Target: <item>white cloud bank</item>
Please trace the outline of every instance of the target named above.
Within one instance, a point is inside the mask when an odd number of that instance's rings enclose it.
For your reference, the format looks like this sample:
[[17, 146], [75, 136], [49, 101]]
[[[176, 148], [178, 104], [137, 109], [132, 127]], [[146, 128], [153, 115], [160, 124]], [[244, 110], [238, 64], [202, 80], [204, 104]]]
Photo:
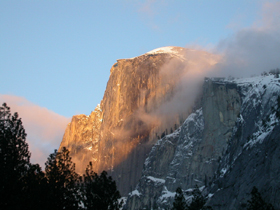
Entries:
[[43, 107], [34, 104], [26, 99], [25, 98], [11, 95], [0, 95], [0, 99], [1, 107], [4, 102], [11, 108], [11, 113], [18, 112], [20, 118], [22, 119], [23, 125], [27, 134], [27, 142], [29, 146], [29, 150], [31, 153], [31, 163], [39, 163], [42, 168], [43, 168], [49, 154], [59, 147], [61, 141], [65, 130], [67, 125], [70, 121], [70, 119], [60, 115]]
[[205, 77], [226, 77], [230, 76], [237, 77], [249, 77], [253, 75], [259, 75], [264, 71], [268, 72], [272, 69], [280, 68], [280, 2], [267, 2], [263, 4], [261, 16], [251, 27], [246, 28], [236, 31], [232, 36], [220, 41], [218, 45], [211, 50], [212, 54], [203, 52], [203, 47], [190, 45], [185, 47], [191, 49], [195, 47], [196, 51], [186, 51], [185, 56], [186, 62], [178, 67], [178, 63], [172, 60], [164, 66], [160, 71], [162, 78], [166, 78], [167, 82], [170, 82], [170, 78], [178, 77], [173, 98], [164, 103], [154, 112], [145, 115], [141, 110], [139, 115], [142, 120], [148, 124], [155, 123], [152, 121], [169, 121], [168, 115], [173, 118], [176, 113], [184, 113], [192, 107], [197, 97], [201, 91], [202, 84]]
[[215, 74], [219, 76], [225, 76], [246, 77], [257, 74], [280, 67], [280, 2], [267, 2], [263, 4], [261, 16], [259, 20], [256, 20], [253, 26], [239, 30], [232, 36], [226, 39], [220, 41], [214, 51], [223, 54], [223, 59], [219, 65], [215, 69]]

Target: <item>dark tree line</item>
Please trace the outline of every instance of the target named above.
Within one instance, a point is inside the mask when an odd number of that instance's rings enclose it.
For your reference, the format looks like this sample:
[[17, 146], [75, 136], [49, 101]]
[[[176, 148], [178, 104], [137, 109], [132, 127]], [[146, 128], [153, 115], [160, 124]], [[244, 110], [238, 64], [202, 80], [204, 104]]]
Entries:
[[207, 199], [206, 197], [202, 195], [201, 191], [199, 189], [197, 185], [194, 190], [193, 190], [191, 194], [192, 198], [191, 197], [191, 202], [188, 204], [185, 199], [184, 194], [181, 188], [177, 188], [175, 196], [175, 199], [173, 203], [173, 206], [171, 210], [213, 210], [212, 207], [208, 206], [205, 206]]
[[75, 165], [72, 161], [67, 149], [63, 148], [61, 152], [56, 151], [49, 156], [45, 164], [45, 171], [43, 171], [39, 165], [30, 163], [30, 154], [26, 140], [26, 134], [22, 122], [17, 113], [11, 114], [8, 106], [4, 103], [0, 108], [0, 210], [11, 209], [15, 210], [20, 209], [56, 209], [54, 210], [65, 209], [73, 210], [80, 209], [105, 210], [116, 210], [120, 209], [121, 205], [118, 201], [121, 197], [114, 180], [104, 171], [99, 175], [93, 172], [91, 162], [87, 168], [83, 176], [78, 175], [75, 171]]
[[266, 203], [263, 199], [261, 195], [256, 187], [253, 187], [252, 191], [251, 192], [251, 199], [247, 201], [247, 210], [274, 210], [274, 208], [271, 203]]
[[[59, 152], [55, 150], [54, 153], [50, 154], [45, 164], [45, 171], [43, 171], [39, 165], [30, 163], [30, 154], [26, 140], [26, 134], [22, 122], [17, 113], [11, 114], [9, 107], [4, 103], [0, 108], [0, 209], [3, 210], [9, 209], [13, 210], [30, 209], [53, 209], [57, 210], [64, 209], [74, 210], [78, 209], [105, 210], [117, 210], [121, 208], [122, 204], [119, 200], [121, 197], [114, 180], [104, 171], [99, 175], [92, 170], [92, 163], [90, 162], [83, 176], [78, 175], [75, 171], [75, 165], [71, 160], [68, 149], [64, 148]], [[186, 202], [183, 191], [179, 187], [176, 191], [175, 200], [174, 199], [172, 210], [211, 210], [211, 207], [205, 206], [207, 199], [196, 186], [192, 193], [192, 198], [190, 203]], [[247, 210], [274, 210], [273, 206], [265, 202], [255, 186], [251, 192], [251, 199], [247, 201], [246, 206]]]
[[[177, 188], [174, 201], [173, 206], [171, 210], [213, 210], [213, 208], [205, 205], [207, 200], [208, 199], [204, 196], [202, 194], [196, 185], [196, 187], [192, 192], [191, 196], [192, 195], [191, 201], [188, 205], [185, 199], [184, 194], [181, 188]], [[251, 198], [246, 202], [245, 206], [247, 210], [274, 210], [274, 208], [271, 203], [266, 203], [263, 199], [261, 195], [256, 187], [253, 187], [251, 193]]]

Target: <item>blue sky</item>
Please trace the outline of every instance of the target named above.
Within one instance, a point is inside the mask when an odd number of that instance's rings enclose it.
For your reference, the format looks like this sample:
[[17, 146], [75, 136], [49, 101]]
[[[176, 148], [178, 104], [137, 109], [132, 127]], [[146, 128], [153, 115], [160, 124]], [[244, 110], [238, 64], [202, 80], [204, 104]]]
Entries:
[[185, 46], [191, 44], [206, 46], [214, 45], [233, 32], [234, 27], [244, 27], [252, 24], [259, 12], [261, 5], [258, 1], [127, 1], [87, 1], [83, 0], [71, 1], [38, 1], [16, 1], [12, 0], [6, 1], [0, 0], [0, 26], [1, 56], [0, 61], [1, 79], [0, 94], [9, 94], [23, 97], [32, 102], [67, 117], [77, 114], [89, 114], [101, 100], [109, 77], [110, 68], [117, 59], [137, 56], [153, 49], [164, 46]]
[[[118, 59], [138, 56], [156, 48], [166, 46], [193, 46], [211, 50], [240, 30], [254, 26], [260, 19], [264, 3], [277, 1], [249, 0], [236, 0], [232, 1], [216, 0], [149, 0], [142, 1], [120, 0], [113, 1], [75, 0], [17, 0], [0, 0], [0, 102], [9, 102], [15, 112], [25, 105], [26, 111], [22, 110], [23, 122], [31, 123], [27, 133], [30, 139], [37, 139], [30, 143], [33, 151], [36, 143], [38, 148], [44, 148], [45, 154], [59, 145], [64, 129], [60, 128], [54, 136], [48, 136], [50, 143], [36, 132], [32, 123], [43, 121], [49, 112], [54, 122], [58, 115], [62, 124], [70, 121], [70, 117], [77, 114], [90, 114], [101, 100], [109, 77], [111, 67]], [[31, 106], [45, 113], [36, 121], [29, 120], [28, 116], [33, 115]], [[40, 142], [44, 142], [43, 147]]]

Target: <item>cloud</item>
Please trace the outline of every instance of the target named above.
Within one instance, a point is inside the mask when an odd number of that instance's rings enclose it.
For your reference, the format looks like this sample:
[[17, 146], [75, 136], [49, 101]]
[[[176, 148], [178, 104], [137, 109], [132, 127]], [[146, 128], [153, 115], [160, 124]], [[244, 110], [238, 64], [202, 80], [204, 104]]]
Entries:
[[275, 30], [275, 29], [279, 31], [280, 27], [280, 15], [279, 11], [280, 7], [280, 2], [267, 2], [263, 4], [262, 11], [262, 17], [260, 21], [261, 27], [264, 29], [268, 29]]
[[[161, 105], [157, 111], [157, 116], [173, 116], [177, 113], [183, 112], [191, 108], [201, 91], [202, 83], [205, 77], [225, 77], [229, 76], [240, 77], [249, 77], [253, 75], [258, 75], [265, 71], [280, 67], [280, 2], [274, 3], [264, 3], [262, 9], [261, 17], [250, 27], [239, 30], [231, 36], [226, 39], [220, 41], [216, 47], [205, 49], [197, 45], [192, 45], [185, 47], [194, 50], [186, 50], [184, 56], [187, 61], [183, 63], [183, 67], [178, 68], [178, 64], [173, 63], [177, 61], [172, 61], [164, 66], [160, 71], [161, 75], [167, 79], [172, 78], [176, 75], [180, 78], [177, 82], [175, 94], [172, 99]], [[206, 52], [211, 50], [211, 53]]]
[[[137, 4], [138, 12], [140, 15], [151, 28], [158, 31], [159, 30], [161, 29], [159, 24], [156, 20], [159, 16], [161, 20], [165, 15], [165, 13], [163, 12], [167, 7], [167, 2], [164, 0], [145, 0], [145, 1], [138, 3]], [[173, 18], [172, 20], [173, 22], [177, 20]]]
[[[191, 112], [195, 101], [201, 96], [203, 83], [205, 75], [209, 74], [213, 65], [215, 65], [219, 60], [221, 56], [216, 55], [200, 50], [187, 49], [183, 50], [175, 47], [173, 50], [177, 51], [178, 55], [168, 61], [160, 68], [158, 78], [156, 90], [155, 89], [156, 94], [152, 94], [148, 91], [144, 91], [142, 95], [149, 95], [147, 103], [153, 106], [141, 107], [134, 112], [133, 118], [138, 125], [141, 124], [142, 130], [138, 133], [145, 133], [145, 128], [148, 132], [151, 128], [158, 137], [163, 132], [172, 130], [175, 124], [179, 125]], [[131, 129], [131, 133], [127, 132], [129, 135], [135, 131], [135, 128], [140, 126], [132, 126], [127, 129]], [[153, 97], [160, 93], [161, 97]]]
[[140, 3], [139, 13], [140, 11], [140, 13], [144, 13], [144, 15], [148, 15], [148, 16], [152, 17], [156, 14], [156, 10], [154, 6], [156, 2], [156, 0], [147, 0], [142, 3]]
[[39, 163], [42, 168], [43, 168], [49, 154], [59, 147], [61, 141], [65, 130], [67, 125], [70, 121], [70, 119], [60, 115], [43, 107], [34, 104], [23, 97], [21, 97], [10, 95], [0, 95], [1, 106], [5, 101], [11, 109], [11, 113], [18, 112], [20, 118], [22, 119], [23, 125], [27, 134], [27, 141], [29, 145], [29, 150], [31, 153], [31, 163]]
[[164, 89], [171, 84], [175, 85], [172, 97], [165, 101], [154, 111], [147, 113], [143, 110], [138, 110], [139, 114], [137, 116], [148, 125], [161, 123], [167, 126], [169, 122], [173, 122], [177, 115], [183, 113], [188, 113], [193, 106], [197, 98], [202, 91], [202, 84], [205, 77], [225, 77], [229, 76], [240, 77], [249, 77], [253, 75], [258, 75], [265, 71], [280, 67], [280, 2], [275, 3], [267, 3], [263, 4], [261, 16], [251, 27], [241, 29], [237, 31], [231, 36], [219, 42], [217, 46], [213, 46], [210, 54], [209, 49], [203, 50], [203, 47], [191, 45], [186, 47], [187, 48], [184, 54], [185, 62], [176, 60], [172, 60], [164, 65], [160, 70], [161, 83], [158, 87]]
[[254, 24], [250, 27], [239, 30], [232, 36], [226, 39], [220, 41], [214, 51], [223, 55], [223, 58], [221, 62], [216, 68], [216, 74], [220, 76], [225, 76], [246, 77], [259, 74], [265, 71], [280, 67], [280, 13], [279, 15], [280, 7], [280, 2], [273, 3], [264, 3], [262, 9], [262, 14], [259, 20], [256, 20]]
[[202, 50], [196, 49], [186, 49], [183, 53], [185, 60], [184, 62], [177, 60], [172, 60], [165, 65], [160, 69], [160, 75], [164, 83], [169, 83], [171, 78], [175, 79], [174, 82], [175, 86], [174, 91], [174, 96], [169, 100], [161, 105], [156, 112], [158, 116], [173, 116], [177, 114], [184, 113], [188, 112], [193, 105], [199, 94], [201, 93], [202, 83], [206, 75], [208, 75], [211, 70], [212, 66], [216, 64], [220, 59], [219, 55], [212, 54]]

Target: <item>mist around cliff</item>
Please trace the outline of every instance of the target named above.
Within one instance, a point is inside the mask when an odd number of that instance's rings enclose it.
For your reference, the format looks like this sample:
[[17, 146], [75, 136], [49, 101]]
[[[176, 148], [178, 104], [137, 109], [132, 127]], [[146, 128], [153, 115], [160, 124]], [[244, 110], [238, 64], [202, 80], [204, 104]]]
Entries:
[[263, 5], [261, 18], [255, 21], [252, 26], [239, 30], [231, 36], [222, 40], [214, 47], [209, 51], [200, 46], [196, 46], [190, 45], [186, 46], [187, 50], [184, 53], [185, 62], [178, 64], [178, 60], [172, 60], [164, 65], [160, 70], [160, 75], [162, 78], [162, 82], [168, 84], [171, 80], [175, 80], [176, 84], [173, 97], [161, 104], [155, 111], [148, 113], [142, 110], [138, 110], [137, 116], [147, 125], [159, 125], [160, 123], [172, 120], [177, 115], [181, 113], [186, 113], [186, 111], [191, 110], [196, 100], [202, 92], [202, 86], [205, 77], [248, 77], [260, 74], [280, 67], [280, 1], [273, 3], [267, 3]]
[[160, 83], [157, 88], [158, 88], [157, 93], [165, 93], [164, 98], [156, 109], [148, 112], [142, 107], [137, 110], [134, 114], [143, 124], [146, 127], [152, 128], [162, 127], [158, 131], [158, 135], [165, 131], [165, 134], [170, 133], [171, 128], [175, 130], [175, 124], [179, 125], [181, 120], [184, 120], [192, 111], [194, 103], [201, 95], [204, 78], [213, 67], [220, 59], [220, 55], [211, 54], [202, 50], [195, 50], [187, 49], [181, 52], [183, 53], [179, 59], [176, 57], [171, 59], [163, 65], [159, 71]]
[[213, 51], [222, 54], [223, 58], [219, 64], [215, 67], [214, 72], [218, 75], [226, 77], [230, 75], [234, 77], [249, 77], [253, 75], [258, 75], [265, 71], [268, 71], [280, 67], [280, 13], [279, 15], [280, 7], [280, 2], [276, 2], [274, 3], [267, 3], [263, 5], [261, 18], [255, 22], [253, 26], [238, 31], [232, 36], [220, 41]]
[[17, 96], [9, 95], [4, 95], [0, 94], [0, 101], [6, 102], [8, 106], [10, 106], [12, 112], [18, 112], [22, 120], [27, 133], [27, 140], [29, 147], [32, 152], [31, 161], [33, 163], [38, 163], [43, 166], [48, 156], [54, 149], [59, 147], [59, 144], [62, 138], [67, 125], [69, 123], [70, 119], [60, 115], [46, 108], [37, 105], [27, 100], [26, 98]]
[[[230, 77], [228, 76], [237, 77], [251, 77], [280, 67], [280, 2], [275, 2], [273, 3], [265, 3], [262, 8], [260, 19], [256, 20], [254, 24], [250, 27], [244, 28], [237, 31], [233, 35], [223, 39], [215, 46], [211, 50], [207, 50], [200, 46], [187, 45], [186, 48], [194, 48], [208, 51], [213, 54], [220, 55], [220, 61], [209, 69], [203, 67], [199, 69], [200, 72], [203, 77]], [[187, 76], [185, 82], [189, 82]]]

